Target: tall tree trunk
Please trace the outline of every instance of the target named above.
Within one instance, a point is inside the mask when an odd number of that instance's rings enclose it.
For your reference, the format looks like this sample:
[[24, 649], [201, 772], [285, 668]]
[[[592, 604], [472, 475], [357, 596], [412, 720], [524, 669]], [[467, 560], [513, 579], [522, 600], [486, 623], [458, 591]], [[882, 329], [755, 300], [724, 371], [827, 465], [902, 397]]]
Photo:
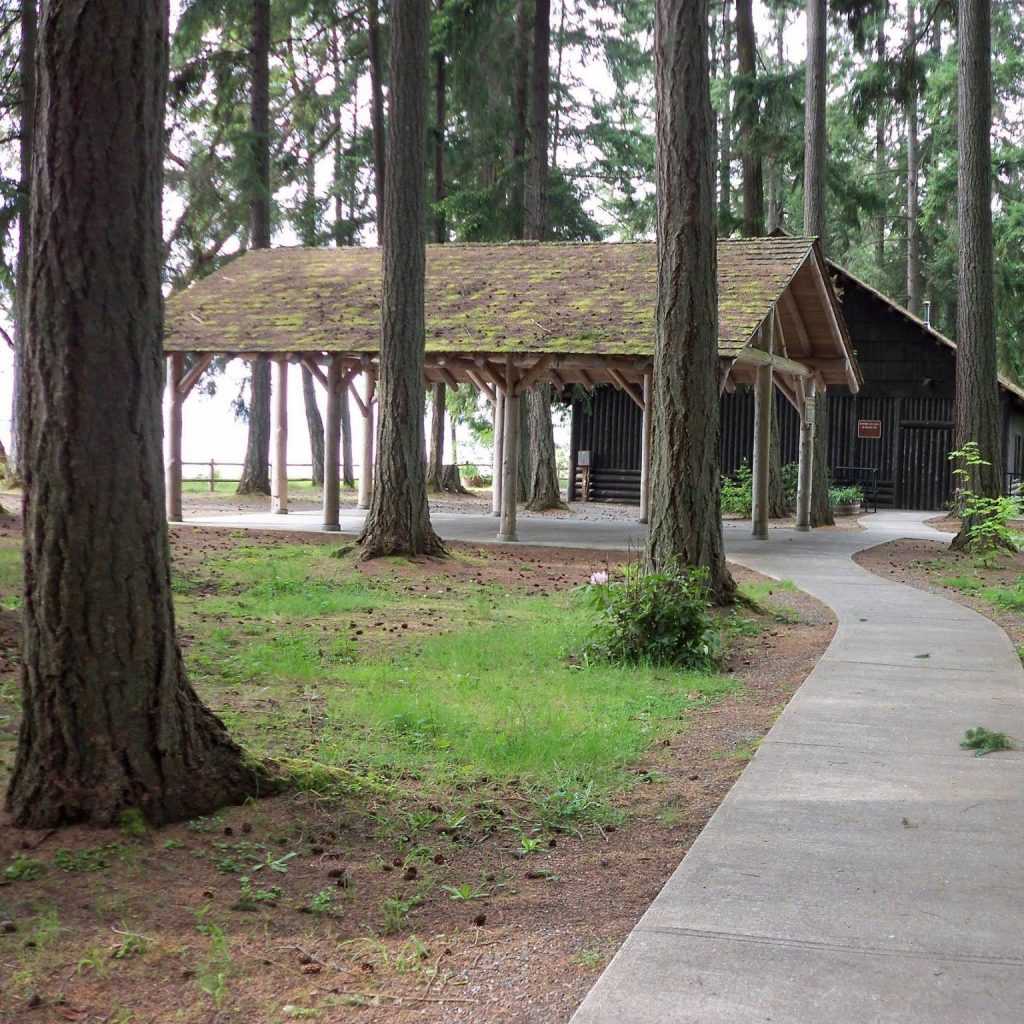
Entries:
[[525, 238], [543, 242], [547, 233], [548, 163], [550, 92], [550, 0], [535, 0], [534, 12], [531, 81], [530, 131], [525, 204]]
[[371, 100], [370, 104], [374, 178], [378, 241], [381, 245], [384, 234], [382, 222], [385, 208], [385, 182], [386, 144], [383, 91], [383, 74], [381, 50], [378, 0], [367, 0], [367, 17], [368, 21], [367, 42], [371, 87]]
[[764, 235], [764, 194], [762, 160], [754, 138], [758, 125], [758, 104], [756, 98], [756, 40], [752, 10], [752, 0], [736, 0], [736, 33], [738, 68], [741, 82], [736, 94], [736, 113], [739, 121], [742, 164], [743, 234], [749, 238]]
[[[992, 78], [991, 71], [991, 0], [978, 0], [958, 6], [958, 201], [959, 253], [956, 379], [954, 407], [955, 443], [958, 449], [973, 440], [988, 464], [968, 468], [969, 478], [962, 483], [977, 495], [996, 497], [1003, 492], [1003, 465], [997, 377], [997, 354], [994, 318], [994, 294], [991, 156]], [[966, 519], [954, 542], [954, 548], [969, 544], [970, 519]]]
[[[777, 154], [770, 158], [768, 173], [769, 180], [768, 189], [769, 194], [766, 229], [769, 235], [784, 228], [785, 210], [783, 164], [781, 157]], [[776, 72], [781, 75], [785, 69], [785, 60], [784, 37], [786, 17], [786, 8], [780, 3], [775, 7], [776, 25]], [[773, 439], [778, 436], [773, 428]]]
[[777, 404], [773, 388], [771, 408], [769, 459], [768, 513], [770, 518], [782, 518], [787, 512], [782, 474], [781, 442]]
[[382, 322], [378, 387], [379, 412], [376, 439], [376, 461], [373, 493], [360, 542], [364, 558], [396, 554], [444, 554], [444, 547], [430, 525], [424, 463], [424, 421], [426, 185], [424, 171], [426, 156], [426, 118], [429, 0], [392, 0], [390, 11], [391, 40], [389, 134], [387, 148], [389, 163], [385, 184], [383, 228]]
[[[550, 0], [535, 0], [534, 11], [530, 122], [531, 126], [526, 194], [525, 227], [527, 239], [543, 241], [547, 233], [548, 203], [548, 158], [550, 103]], [[558, 481], [551, 407], [551, 387], [545, 384], [537, 384], [525, 396], [526, 416], [522, 433], [529, 441], [529, 453], [527, 487], [524, 497], [530, 510], [539, 511], [563, 507]]]
[[730, 232], [732, 223], [731, 174], [732, 147], [731, 131], [732, 55], [732, 22], [730, 16], [730, 0], [723, 0], [722, 27], [723, 52], [722, 63], [722, 77], [725, 84], [721, 120], [720, 141], [718, 207], [718, 233], [724, 236]]
[[341, 461], [342, 483], [349, 488], [355, 488], [353, 454], [353, 444], [349, 395], [347, 386], [341, 397], [340, 407], [341, 439]]
[[555, 83], [555, 101], [553, 113], [553, 121], [551, 147], [551, 167], [558, 167], [558, 157], [561, 141], [562, 124], [561, 119], [561, 104], [565, 42], [566, 0], [560, 0], [560, 15], [556, 46], [557, 52]]
[[[826, 245], [826, 66], [827, 62], [826, 35], [826, 0], [807, 0], [807, 45], [806, 68], [804, 198], [804, 234], [818, 237], [824, 249]], [[819, 394], [816, 409], [810, 526], [833, 525], [834, 520], [829, 499], [828, 428], [828, 400], [826, 394]]]
[[[923, 287], [920, 248], [920, 227], [919, 188], [920, 164], [917, 85], [912, 74], [910, 90], [906, 100], [907, 162], [907, 235], [906, 269], [907, 309], [916, 316], [921, 316]], [[907, 6], [907, 31], [909, 44], [912, 48], [911, 55], [912, 66], [916, 65], [916, 23], [914, 2], [909, 2]]]
[[[446, 219], [442, 204], [445, 197], [445, 138], [447, 89], [446, 88], [446, 56], [444, 50], [439, 50], [436, 55], [435, 93], [434, 158], [434, 242], [441, 244], [447, 240], [447, 230]], [[437, 7], [439, 11], [443, 8], [444, 0], [437, 0]]]
[[311, 477], [313, 485], [320, 486], [324, 484], [325, 464], [325, 445], [323, 420], [317, 403], [315, 385], [312, 374], [304, 364], [301, 369], [304, 407], [310, 441], [311, 459]]
[[530, 55], [529, 50], [531, 29], [529, 0], [517, 0], [515, 30], [515, 55], [514, 127], [512, 141], [513, 183], [510, 199], [512, 209], [514, 233], [514, 238], [525, 238], [526, 151], [528, 128], [528, 102], [530, 67]]
[[442, 381], [432, 385], [431, 406], [431, 424], [427, 472], [427, 491], [440, 492], [443, 488], [444, 450], [446, 393], [446, 386]]
[[20, 445], [22, 409], [22, 394], [20, 380], [20, 366], [27, 321], [28, 264], [31, 245], [30, 203], [32, 160], [34, 141], [35, 72], [35, 54], [37, 34], [37, 0], [22, 0], [20, 19], [19, 65], [20, 85], [20, 161], [19, 180], [18, 251], [15, 286], [12, 406], [10, 442], [6, 463], [6, 475], [11, 482], [18, 483], [22, 479]]
[[[325, 446], [324, 423], [317, 403], [315, 383], [311, 372], [304, 364], [301, 368], [303, 402], [311, 453], [311, 480], [314, 485], [323, 485], [325, 466]], [[306, 161], [303, 204], [304, 210], [301, 241], [304, 246], [315, 247], [318, 242], [316, 203], [316, 163], [314, 155], [309, 154]]]
[[655, 19], [657, 219], [658, 281], [654, 368], [655, 372], [652, 489], [647, 559], [657, 570], [674, 564], [706, 568], [712, 593], [719, 603], [734, 600], [735, 586], [725, 561], [720, 512], [717, 283], [713, 164], [710, 150], [711, 122], [707, 37], [709, 0], [657, 0]]
[[248, 423], [247, 444], [243, 466], [237, 490], [239, 494], [270, 495], [270, 475], [269, 471], [271, 376], [269, 360], [261, 357], [250, 361], [250, 398], [248, 408]]
[[129, 808], [138, 808], [153, 824], [194, 816], [257, 793], [259, 780], [219, 720], [203, 705], [187, 681], [175, 634], [167, 530], [163, 507], [161, 403], [162, 377], [161, 209], [164, 98], [167, 78], [167, 3], [158, 0], [127, 6], [115, 0], [44, 0], [40, 19], [37, 150], [33, 159], [31, 280], [23, 361], [25, 498], [23, 716], [6, 803], [17, 825], [42, 829], [80, 821], [110, 826]]
[[[250, 244], [253, 249], [270, 248], [270, 209], [271, 195], [270, 172], [269, 56], [270, 50], [270, 0], [251, 0], [250, 101], [250, 141], [251, 179], [249, 184]], [[251, 364], [248, 438], [244, 462], [237, 491], [241, 494], [270, 494], [269, 464], [271, 380], [270, 368], [266, 358], [256, 358]]]
[[[879, 98], [875, 118], [875, 167], [876, 187], [880, 201], [880, 207], [875, 220], [875, 262], [879, 271], [884, 271], [886, 258], [885, 241], [886, 215], [885, 211], [887, 195], [886, 128], [885, 98]], [[876, 36], [875, 55], [879, 67], [883, 67], [886, 57], [886, 47], [885, 24], [889, 3], [885, 2], [879, 14], [880, 22]]]

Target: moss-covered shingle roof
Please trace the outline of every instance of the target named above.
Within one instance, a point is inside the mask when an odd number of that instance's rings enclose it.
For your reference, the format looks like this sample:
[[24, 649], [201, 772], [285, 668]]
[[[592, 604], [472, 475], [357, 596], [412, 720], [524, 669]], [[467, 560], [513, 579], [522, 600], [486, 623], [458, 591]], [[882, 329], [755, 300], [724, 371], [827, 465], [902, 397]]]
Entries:
[[[656, 253], [654, 243], [443, 245], [427, 246], [427, 351], [442, 353], [489, 353], [516, 352], [600, 355], [645, 355], [653, 353], [656, 288]], [[231, 352], [375, 352], [379, 344], [380, 249], [354, 247], [328, 249], [286, 248], [247, 252], [214, 274], [168, 300], [165, 348], [170, 351]], [[719, 353], [727, 358], [749, 343], [762, 321], [813, 250], [813, 239], [781, 237], [719, 241]]]

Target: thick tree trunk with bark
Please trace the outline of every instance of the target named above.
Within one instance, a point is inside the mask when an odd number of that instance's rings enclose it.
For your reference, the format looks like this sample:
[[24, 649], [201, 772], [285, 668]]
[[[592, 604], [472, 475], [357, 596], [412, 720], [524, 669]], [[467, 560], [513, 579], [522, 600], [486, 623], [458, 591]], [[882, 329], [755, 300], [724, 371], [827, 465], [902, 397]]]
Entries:
[[[970, 468], [966, 486], [975, 494], [993, 498], [1003, 493], [1002, 452], [994, 312], [991, 152], [992, 83], [991, 64], [991, 0], [979, 0], [959, 6], [958, 31], [958, 196], [959, 253], [956, 379], [954, 406], [955, 445], [959, 449], [969, 442], [976, 442], [987, 465]], [[965, 522], [954, 540], [954, 548], [968, 545], [970, 521]]]
[[446, 395], [446, 385], [441, 382], [433, 383], [431, 391], [431, 424], [428, 453], [427, 476], [427, 491], [440, 492], [443, 488], [444, 450]]
[[342, 483], [349, 488], [355, 488], [353, 456], [353, 444], [349, 394], [347, 386], [340, 396], [341, 453], [341, 461]]
[[552, 399], [551, 387], [547, 384], [540, 384], [528, 390], [526, 397], [526, 406], [531, 453], [529, 468], [530, 476], [528, 490], [527, 508], [534, 512], [566, 507], [562, 500], [557, 471], [556, 453], [553, 432], [551, 403]]
[[731, 106], [732, 76], [732, 22], [730, 16], [730, 0], [723, 0], [722, 25], [723, 54], [722, 59], [722, 76], [726, 86], [724, 94], [719, 144], [718, 232], [723, 236], [727, 234], [732, 220], [731, 176], [732, 144]]
[[519, 404], [518, 415], [518, 431], [519, 457], [517, 463], [518, 489], [518, 500], [522, 502], [528, 502], [530, 498], [531, 475], [530, 468], [531, 442], [528, 427], [528, 417], [529, 413], [527, 397], [522, 395], [512, 399]]
[[656, 319], [652, 489], [647, 560], [654, 569], [676, 564], [706, 568], [715, 600], [732, 602], [736, 589], [725, 561], [720, 509], [717, 284], [713, 165], [710, 149], [711, 113], [707, 41], [709, 0], [658, 0], [655, 17], [658, 293]]
[[19, 201], [18, 232], [19, 242], [15, 284], [12, 407], [9, 448], [4, 473], [10, 483], [21, 483], [21, 463], [20, 444], [22, 405], [22, 396], [19, 371], [27, 320], [28, 258], [31, 248], [30, 204], [32, 155], [34, 142], [35, 73], [35, 52], [37, 32], [37, 0], [22, 0], [20, 20], [19, 67], [20, 82]]
[[360, 542], [364, 558], [396, 554], [443, 554], [445, 549], [430, 525], [424, 464], [425, 258], [426, 185], [424, 171], [426, 152], [426, 115], [429, 0], [391, 0], [391, 43], [388, 172], [385, 182], [383, 238], [382, 328], [377, 392], [379, 400], [374, 489]]
[[248, 410], [248, 427], [246, 452], [237, 490], [238, 494], [253, 494], [270, 495], [270, 483], [269, 460], [271, 433], [271, 374], [269, 360], [260, 356], [250, 362], [250, 392]]
[[[824, 250], [826, 243], [826, 87], [827, 43], [826, 0], [807, 0], [807, 44], [805, 113], [804, 222], [804, 232], [808, 235], [817, 236]], [[828, 447], [828, 409], [826, 392], [821, 388], [816, 403], [812, 495], [810, 513], [810, 526], [832, 525], [834, 521], [828, 494], [829, 482]]]
[[543, 242], [547, 231], [548, 164], [550, 89], [550, 0], [535, 0], [533, 26], [533, 44], [532, 53], [529, 158], [527, 171], [525, 205], [525, 238]]
[[[920, 247], [920, 225], [919, 188], [920, 166], [918, 112], [918, 100], [916, 83], [912, 81], [906, 104], [907, 160], [907, 250], [906, 254], [907, 272], [907, 309], [916, 316], [921, 316], [923, 286]], [[912, 50], [911, 55], [912, 63], [916, 62], [916, 20], [914, 3], [907, 3], [907, 32]]]
[[[886, 131], [887, 123], [885, 107], [886, 98], [879, 98], [875, 118], [875, 164], [876, 186], [882, 199], [879, 211], [875, 219], [875, 262], [879, 271], [884, 271], [886, 258], [885, 243], [886, 216], [885, 211], [886, 204], [885, 197], [887, 190]], [[886, 49], [885, 23], [889, 5], [885, 2], [879, 15], [880, 22], [876, 36], [875, 51], [875, 58], [879, 68], [885, 65]]]
[[[434, 162], [434, 241], [439, 244], [447, 241], [447, 228], [446, 219], [442, 204], [446, 194], [445, 187], [445, 138], [447, 89], [446, 84], [446, 55], [442, 49], [436, 54], [435, 87]], [[438, 11], [443, 7], [443, 0], [437, 0]]]
[[530, 58], [531, 14], [529, 0], [517, 0], [515, 31], [515, 56], [514, 128], [512, 139], [513, 187], [510, 199], [515, 227], [514, 234], [516, 238], [525, 238], [526, 151], [528, 128], [528, 102], [530, 67]]
[[[250, 243], [253, 249], [270, 248], [270, 207], [271, 195], [270, 172], [269, 58], [270, 46], [270, 0], [252, 0], [251, 20], [250, 81], [250, 135], [252, 178], [249, 185]], [[264, 359], [256, 359], [251, 365], [248, 437], [244, 463], [237, 492], [241, 494], [270, 494], [269, 463], [271, 380], [269, 363]]]
[[304, 408], [309, 436], [311, 453], [311, 477], [313, 485], [322, 485], [324, 481], [324, 448], [325, 450], [323, 420], [317, 403], [315, 385], [312, 374], [306, 366], [302, 366], [302, 381]]
[[383, 88], [383, 74], [381, 50], [378, 0], [367, 0], [367, 17], [368, 21], [367, 42], [371, 87], [370, 109], [378, 243], [382, 244], [383, 230], [386, 147]]
[[[768, 175], [768, 193], [766, 229], [769, 235], [784, 228], [785, 204], [782, 157], [776, 154], [769, 158]], [[784, 38], [786, 14], [785, 7], [780, 4], [776, 8], [776, 71], [781, 74], [785, 68], [785, 59]], [[777, 435], [773, 432], [773, 445]]]
[[25, 585], [22, 680], [23, 712], [17, 757], [6, 801], [17, 825], [44, 829], [78, 821], [110, 826], [127, 808], [137, 808], [154, 824], [194, 816], [258, 792], [260, 780], [218, 719], [201, 703], [186, 678], [175, 634], [161, 468], [162, 322], [161, 264], [162, 254], [161, 196], [168, 9], [165, 0], [127, 6], [114, 0], [44, 0], [40, 19], [37, 150], [33, 160], [31, 279], [24, 355]]
[[754, 137], [758, 126], [758, 106], [754, 95], [756, 88], [756, 41], [751, 0], [736, 0], [736, 35], [738, 70], [741, 80], [736, 96], [736, 113], [739, 123], [742, 165], [743, 233], [747, 238], [764, 235], [764, 194], [762, 160], [756, 148]]

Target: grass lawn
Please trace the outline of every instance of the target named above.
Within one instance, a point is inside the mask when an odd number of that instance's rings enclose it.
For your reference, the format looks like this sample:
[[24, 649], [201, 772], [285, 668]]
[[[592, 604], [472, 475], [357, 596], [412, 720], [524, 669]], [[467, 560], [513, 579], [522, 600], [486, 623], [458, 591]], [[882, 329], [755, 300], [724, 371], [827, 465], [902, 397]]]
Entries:
[[[744, 587], [764, 608], [722, 613], [720, 627], [728, 649], [719, 672], [697, 673], [591, 664], [576, 656], [595, 614], [574, 592], [605, 559], [591, 552], [456, 547], [445, 562], [390, 559], [364, 565], [337, 539], [181, 529], [173, 533], [174, 587], [180, 639], [193, 683], [251, 754], [272, 760], [293, 783], [288, 793], [154, 832], [130, 817], [120, 829], [25, 833], [0, 825], [0, 1020], [284, 1023], [297, 1018], [394, 1024], [461, 1019], [505, 1024], [567, 1017], [713, 811], [832, 632], [827, 613], [789, 585], [743, 576]], [[10, 521], [0, 525], [0, 786], [13, 762], [17, 722], [18, 529]]]

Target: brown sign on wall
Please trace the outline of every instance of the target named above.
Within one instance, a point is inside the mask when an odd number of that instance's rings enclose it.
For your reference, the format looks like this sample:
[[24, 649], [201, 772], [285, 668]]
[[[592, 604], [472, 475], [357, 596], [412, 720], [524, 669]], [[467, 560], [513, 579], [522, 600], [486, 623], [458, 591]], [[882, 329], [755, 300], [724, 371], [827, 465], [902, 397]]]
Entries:
[[863, 419], [857, 421], [857, 435], [858, 439], [879, 439], [882, 435], [882, 424], [881, 420], [869, 420]]

